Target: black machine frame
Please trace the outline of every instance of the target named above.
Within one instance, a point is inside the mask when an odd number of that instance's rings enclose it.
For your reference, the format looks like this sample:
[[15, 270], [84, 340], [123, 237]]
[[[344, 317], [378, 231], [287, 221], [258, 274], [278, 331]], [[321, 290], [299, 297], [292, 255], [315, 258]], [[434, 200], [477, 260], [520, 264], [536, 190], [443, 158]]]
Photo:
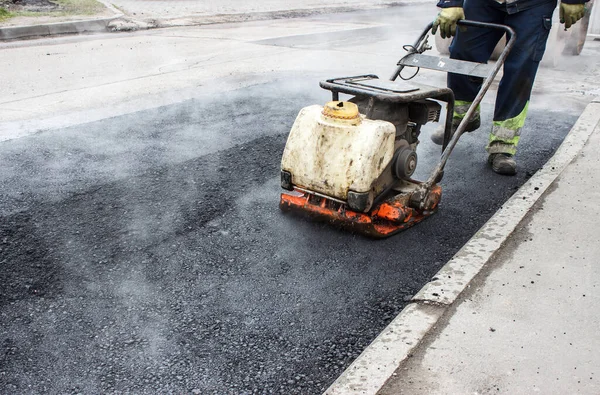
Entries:
[[[377, 75], [371, 74], [330, 79], [320, 82], [321, 87], [332, 92], [332, 100], [338, 101], [340, 93], [356, 96], [369, 97], [369, 102], [365, 115], [369, 118], [376, 102], [408, 103], [423, 99], [429, 99], [438, 100], [446, 103], [446, 114], [444, 138], [440, 161], [428, 179], [420, 185], [418, 192], [414, 194], [411, 203], [415, 208], [424, 209], [431, 188], [440, 180], [443, 174], [443, 170], [452, 151], [465, 130], [468, 122], [474, 114], [515, 44], [516, 35], [513, 29], [507, 26], [503, 25], [466, 20], [458, 21], [458, 29], [473, 27], [501, 30], [507, 34], [508, 42], [496, 63], [492, 65], [427, 55], [422, 54], [432, 48], [428, 44], [428, 36], [434, 23], [429, 23], [415, 43], [404, 47], [408, 53], [398, 61], [396, 70], [389, 80], [380, 80]], [[464, 75], [483, 79], [482, 86], [455, 132], [452, 134], [452, 121], [455, 100], [454, 93], [448, 88], [438, 88], [411, 82], [397, 82], [398, 78], [406, 67], [417, 68], [417, 72], [409, 78], [415, 77], [420, 68]]]

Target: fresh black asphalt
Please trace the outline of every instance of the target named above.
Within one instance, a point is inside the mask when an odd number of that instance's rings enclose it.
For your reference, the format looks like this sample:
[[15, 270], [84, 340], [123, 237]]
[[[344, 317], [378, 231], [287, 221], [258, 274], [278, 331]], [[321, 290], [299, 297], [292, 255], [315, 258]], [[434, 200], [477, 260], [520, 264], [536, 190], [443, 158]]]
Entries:
[[[576, 119], [559, 113], [531, 112], [520, 152], [518, 177], [504, 177], [493, 174], [485, 164], [485, 131], [465, 135], [446, 169], [443, 203], [438, 214], [410, 230], [387, 240], [375, 241], [280, 213], [278, 207], [280, 158], [288, 131], [300, 107], [328, 99], [310, 79], [304, 91], [274, 83], [230, 92], [216, 98], [206, 98], [0, 143], [0, 214], [0, 386], [3, 392], [97, 393], [114, 392], [147, 393], [317, 393], [325, 389], [406, 304], [413, 296], [531, 174], [546, 162]], [[438, 152], [423, 133], [421, 155], [423, 169], [432, 163]]]
[[[301, 107], [327, 101], [329, 96], [318, 88], [319, 79], [338, 75], [283, 75], [275, 82], [204, 97], [177, 104], [0, 143], [0, 393], [88, 393], [313, 394], [322, 392], [402, 309], [408, 301], [536, 170], [552, 155], [576, 119], [560, 112], [531, 112], [519, 151], [519, 173], [515, 178], [494, 175], [485, 164], [486, 127], [463, 137], [450, 160], [443, 183], [444, 195], [440, 211], [425, 222], [390, 239], [376, 241], [281, 213], [278, 208], [280, 159], [288, 131]], [[372, 45], [382, 53], [388, 51], [390, 32], [377, 28], [351, 35], [300, 36], [261, 44], [308, 47]], [[421, 136], [419, 175], [424, 176], [440, 153], [429, 141], [430, 125]], [[401, 9], [393, 14], [388, 10], [367, 14], [374, 21], [413, 18]], [[491, 108], [484, 106], [483, 125], [489, 125]]]

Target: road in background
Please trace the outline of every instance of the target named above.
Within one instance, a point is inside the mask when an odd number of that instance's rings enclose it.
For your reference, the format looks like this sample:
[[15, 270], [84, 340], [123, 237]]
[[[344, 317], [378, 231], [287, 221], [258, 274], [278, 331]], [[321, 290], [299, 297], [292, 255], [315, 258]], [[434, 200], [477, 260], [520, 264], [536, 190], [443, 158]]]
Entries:
[[[447, 166], [441, 212], [411, 230], [387, 240], [374, 241], [279, 213], [279, 162], [287, 134], [300, 107], [328, 100], [328, 95], [317, 87], [320, 78], [367, 72], [390, 74], [402, 45], [415, 39], [415, 27], [429, 20], [426, 7], [400, 7], [396, 9], [306, 19], [155, 31], [126, 35], [81, 37], [4, 45], [15, 70], [30, 70], [34, 58], [41, 73], [30, 82], [14, 83], [10, 76], [4, 78], [14, 99], [0, 102], [0, 111], [11, 119], [0, 126], [1, 209], [0, 230], [0, 281], [4, 284], [0, 296], [0, 333], [3, 349], [0, 365], [0, 386], [12, 392], [97, 392], [316, 393], [326, 388], [412, 297], [529, 176], [543, 165], [573, 124], [597, 78], [598, 44], [587, 48], [576, 74], [572, 63], [564, 66], [570, 78], [555, 79], [565, 73], [561, 69], [543, 72], [519, 155], [520, 171], [518, 177], [498, 177], [485, 166], [485, 130], [466, 135]], [[432, 127], [425, 128], [420, 148], [421, 174], [433, 165], [439, 150], [427, 140]], [[419, 79], [443, 84], [443, 77], [424, 73]], [[490, 123], [490, 105], [484, 107], [484, 121]], [[87, 61], [80, 54], [100, 53]]]
[[268, 0], [257, 3], [240, 0], [222, 0], [218, 2], [200, 2], [192, 0], [164, 0], [160, 1], [128, 0], [117, 0], [109, 3], [130, 17], [147, 21], [154, 20], [159, 20], [163, 23], [178, 23], [195, 20], [205, 23], [209, 20], [229, 19], [233, 15], [240, 15], [245, 20], [250, 20], [260, 14], [264, 16], [280, 17], [302, 15], [306, 16], [315, 13], [322, 13], [333, 9], [339, 11], [344, 9], [349, 10], [395, 6], [402, 4], [414, 4], [428, 2], [435, 5], [434, 0], [407, 0], [399, 1], [373, 0], [369, 1], [361, 0], [345, 0], [333, 2], [326, 2], [315, 0]]

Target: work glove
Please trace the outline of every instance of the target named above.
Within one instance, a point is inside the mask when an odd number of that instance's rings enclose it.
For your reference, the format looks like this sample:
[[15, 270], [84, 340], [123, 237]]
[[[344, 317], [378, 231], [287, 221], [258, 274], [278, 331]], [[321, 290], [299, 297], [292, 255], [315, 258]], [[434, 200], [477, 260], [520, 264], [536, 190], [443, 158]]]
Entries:
[[457, 22], [460, 20], [465, 19], [465, 15], [462, 7], [450, 7], [446, 8], [443, 8], [433, 23], [432, 32], [435, 35], [439, 26], [440, 30], [440, 34], [442, 38], [448, 38], [456, 34]]
[[565, 30], [568, 29], [578, 21], [584, 17], [585, 11], [585, 4], [566, 4], [561, 2], [560, 7], [560, 22], [565, 24]]

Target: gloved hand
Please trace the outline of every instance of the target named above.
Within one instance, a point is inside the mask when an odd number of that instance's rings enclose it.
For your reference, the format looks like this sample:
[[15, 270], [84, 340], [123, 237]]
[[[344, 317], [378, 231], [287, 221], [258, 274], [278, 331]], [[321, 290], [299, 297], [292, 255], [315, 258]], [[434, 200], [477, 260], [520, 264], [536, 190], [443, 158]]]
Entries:
[[447, 8], [443, 8], [435, 20], [432, 29], [432, 33], [435, 35], [439, 26], [440, 29], [440, 34], [442, 38], [448, 38], [456, 34], [457, 22], [460, 20], [465, 19], [465, 15], [462, 7], [451, 7]]
[[560, 7], [560, 22], [565, 24], [565, 29], [568, 29], [578, 21], [584, 17], [585, 11], [585, 4], [566, 4], [561, 2]]

